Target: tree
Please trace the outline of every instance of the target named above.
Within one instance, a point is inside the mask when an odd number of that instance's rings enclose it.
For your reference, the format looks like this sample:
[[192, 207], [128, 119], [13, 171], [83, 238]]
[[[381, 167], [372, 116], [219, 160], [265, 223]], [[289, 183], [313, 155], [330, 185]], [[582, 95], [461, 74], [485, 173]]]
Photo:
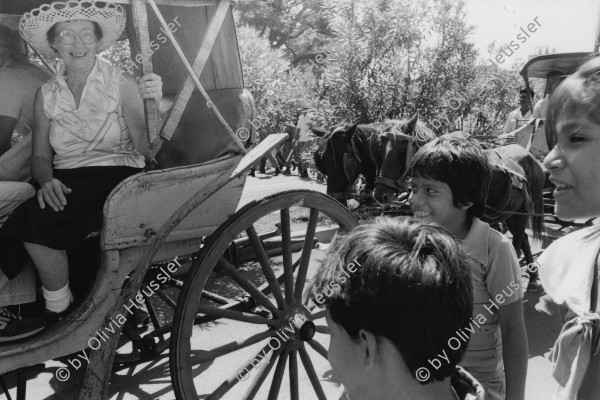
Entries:
[[260, 37], [260, 33], [250, 26], [242, 25], [238, 27], [238, 34], [241, 60], [244, 76], [245, 86], [251, 93], [256, 103], [257, 115], [253, 123], [261, 136], [283, 131], [284, 125], [292, 120], [294, 115], [300, 108], [311, 104], [310, 91], [306, 88], [307, 82], [311, 80], [311, 76], [292, 68], [281, 49], [273, 49], [265, 38]]
[[408, 116], [418, 110], [423, 120], [432, 119], [440, 109], [443, 97], [472, 75], [476, 53], [472, 44], [466, 40], [471, 28], [466, 25], [462, 1], [437, 0], [416, 2], [405, 0], [327, 0], [323, 2], [323, 14], [328, 20], [334, 36], [326, 47], [329, 57], [317, 74], [317, 92], [329, 105], [328, 109], [320, 110], [322, 119], [332, 122], [336, 120], [350, 120], [360, 122], [371, 122], [387, 118], [400, 118]]
[[465, 85], [457, 88], [461, 91], [455, 92], [445, 99], [445, 114], [450, 122], [446, 121], [440, 121], [445, 131], [461, 130], [468, 131], [475, 135], [485, 135], [499, 132], [503, 128], [509, 113], [518, 106], [518, 91], [523, 85], [516, 67], [511, 70], [505, 70], [493, 65], [482, 64], [475, 67], [471, 78]]
[[291, 60], [295, 60], [297, 57], [316, 52], [324, 45], [331, 34], [327, 20], [322, 16], [320, 0], [240, 0], [238, 6], [240, 24], [248, 25], [258, 30], [260, 38], [266, 38], [270, 46], [275, 49], [282, 49]]

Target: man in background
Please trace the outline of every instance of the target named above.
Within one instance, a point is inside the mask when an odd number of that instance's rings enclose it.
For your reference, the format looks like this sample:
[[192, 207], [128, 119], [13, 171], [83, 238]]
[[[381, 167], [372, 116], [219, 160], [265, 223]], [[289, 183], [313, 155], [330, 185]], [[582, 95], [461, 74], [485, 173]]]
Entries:
[[295, 148], [295, 157], [298, 164], [298, 173], [300, 178], [309, 178], [308, 174], [307, 163], [302, 160], [302, 153], [308, 149], [314, 137], [311, 132], [310, 127], [312, 123], [312, 119], [309, 114], [308, 116], [307, 107], [304, 107], [298, 118], [297, 126], [299, 130], [296, 147]]
[[299, 128], [297, 127], [299, 119], [300, 114], [296, 113], [293, 117], [290, 123], [285, 124], [284, 129], [284, 133], [288, 133], [288, 138], [281, 146], [280, 157], [283, 162], [282, 168], [284, 167], [282, 174], [285, 175], [291, 175], [292, 157], [296, 155], [295, 150], [297, 146], [297, 141], [299, 134]]
[[530, 107], [530, 98], [533, 102], [534, 94], [533, 90], [521, 89], [519, 92], [519, 105], [520, 107], [512, 111], [508, 116], [504, 129], [505, 134], [513, 131], [520, 127], [518, 121], [521, 120], [529, 120], [532, 115]]

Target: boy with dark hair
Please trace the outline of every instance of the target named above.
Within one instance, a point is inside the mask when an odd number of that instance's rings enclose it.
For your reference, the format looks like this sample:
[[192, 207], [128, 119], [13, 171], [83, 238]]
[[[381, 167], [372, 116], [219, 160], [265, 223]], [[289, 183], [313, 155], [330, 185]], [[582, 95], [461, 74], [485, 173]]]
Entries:
[[457, 243], [443, 230], [406, 219], [378, 218], [375, 223], [360, 226], [343, 238], [334, 243], [321, 269], [317, 272], [309, 289], [313, 301], [327, 308], [326, 317], [331, 334], [328, 358], [336, 375], [345, 386], [350, 399], [371, 400], [426, 399], [483, 399], [483, 389], [471, 376], [457, 366], [465, 351], [469, 334], [462, 329], [469, 325], [472, 309], [472, 291], [468, 269]]
[[484, 212], [487, 190], [491, 177], [491, 167], [480, 145], [464, 139], [449, 137], [441, 137], [425, 145], [415, 154], [409, 166], [410, 185], [412, 190], [409, 199], [414, 216], [427, 223], [443, 227], [461, 242], [472, 277], [474, 304], [472, 321], [464, 328], [472, 333], [462, 366], [484, 386], [487, 400], [514, 399], [524, 399], [524, 393], [527, 365], [528, 347], [523, 315], [522, 299], [523, 295], [520, 282], [520, 270], [517, 257], [513, 247], [507, 238], [479, 219]]

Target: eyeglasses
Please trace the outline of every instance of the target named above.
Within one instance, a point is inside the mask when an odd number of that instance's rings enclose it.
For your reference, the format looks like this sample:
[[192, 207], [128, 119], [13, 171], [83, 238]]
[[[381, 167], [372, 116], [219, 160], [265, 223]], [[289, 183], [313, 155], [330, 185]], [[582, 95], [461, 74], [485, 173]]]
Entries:
[[[58, 38], [59, 42], [63, 45], [70, 45], [74, 43], [77, 33], [71, 30], [65, 30], [58, 33]], [[84, 44], [92, 44], [97, 41], [96, 36], [94, 31], [87, 29], [83, 29], [85, 30], [80, 31], [78, 35], [81, 40]]]

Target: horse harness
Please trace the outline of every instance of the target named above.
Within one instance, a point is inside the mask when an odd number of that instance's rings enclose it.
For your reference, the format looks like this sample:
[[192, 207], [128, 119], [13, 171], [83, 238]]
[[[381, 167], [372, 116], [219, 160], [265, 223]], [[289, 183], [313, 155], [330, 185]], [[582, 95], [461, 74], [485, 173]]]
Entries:
[[375, 184], [383, 184], [399, 191], [403, 191], [403, 182], [406, 177], [411, 160], [420, 147], [417, 138], [410, 135], [398, 133], [392, 134], [391, 132], [387, 132], [379, 136], [384, 136], [391, 140], [400, 139], [404, 139], [408, 141], [407, 152], [405, 160], [405, 168], [403, 174], [397, 179], [388, 178], [381, 175], [381, 167], [375, 180]]
[[[484, 216], [487, 220], [494, 221], [504, 219], [503, 215], [507, 214], [506, 209], [511, 199], [513, 189], [517, 189], [522, 191], [526, 197], [526, 210], [528, 215], [534, 212], [533, 207], [533, 202], [531, 197], [529, 184], [525, 177], [502, 163], [498, 162], [495, 162], [491, 164], [492, 168], [499, 170], [509, 178], [508, 190], [505, 203], [498, 209], [490, 206], [486, 202]], [[502, 160], [501, 156], [498, 152], [494, 151], [500, 160]], [[519, 214], [517, 213], [509, 213], [512, 214]]]

